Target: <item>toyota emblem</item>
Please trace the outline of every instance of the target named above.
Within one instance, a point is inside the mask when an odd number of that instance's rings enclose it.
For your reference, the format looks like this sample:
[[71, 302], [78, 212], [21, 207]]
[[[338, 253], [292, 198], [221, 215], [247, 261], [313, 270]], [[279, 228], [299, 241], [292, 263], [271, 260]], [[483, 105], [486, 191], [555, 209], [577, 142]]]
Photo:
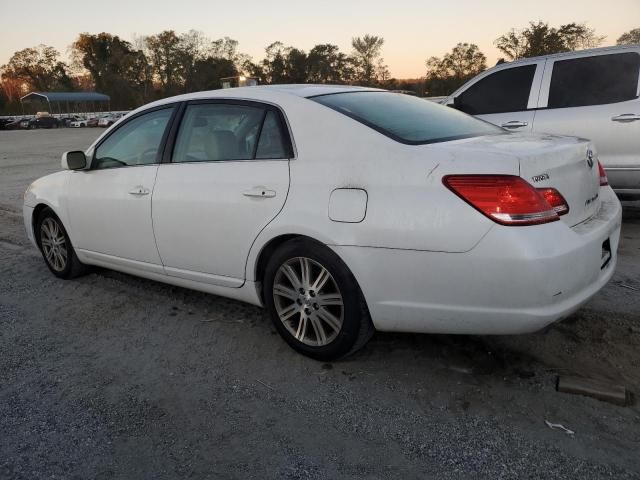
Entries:
[[590, 149], [588, 149], [586, 155], [586, 161], [589, 168], [593, 168], [594, 163], [593, 158], [593, 151]]

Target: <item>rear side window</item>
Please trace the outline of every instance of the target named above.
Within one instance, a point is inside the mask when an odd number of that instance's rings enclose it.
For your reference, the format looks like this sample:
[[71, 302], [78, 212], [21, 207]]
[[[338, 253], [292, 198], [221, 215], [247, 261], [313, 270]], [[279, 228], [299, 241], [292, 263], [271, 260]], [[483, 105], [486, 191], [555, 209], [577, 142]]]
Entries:
[[621, 54], [603, 55], [559, 61], [554, 62], [549, 93], [548, 108], [560, 108], [599, 105], [620, 102], [636, 98], [640, 66], [640, 55], [633, 53], [619, 53]]
[[454, 106], [468, 114], [475, 115], [511, 112], [526, 110], [537, 65], [527, 65], [519, 67], [510, 68], [493, 73], [475, 83], [456, 98]]
[[176, 163], [235, 160], [248, 160], [266, 158], [287, 158], [278, 115], [273, 111], [257, 106], [215, 103], [209, 104], [196, 104], [187, 106], [177, 137], [172, 161]]
[[453, 140], [484, 135], [501, 134], [504, 130], [455, 110], [424, 99], [402, 94], [382, 91], [364, 91], [360, 92], [339, 93], [312, 97], [310, 99], [339, 112], [397, 141], [407, 144], [423, 144]]

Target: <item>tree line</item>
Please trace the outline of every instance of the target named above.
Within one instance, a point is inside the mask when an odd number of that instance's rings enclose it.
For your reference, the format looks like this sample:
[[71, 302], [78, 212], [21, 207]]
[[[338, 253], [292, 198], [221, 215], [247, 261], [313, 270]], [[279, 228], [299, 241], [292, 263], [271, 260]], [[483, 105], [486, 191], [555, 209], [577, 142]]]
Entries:
[[[278, 41], [266, 46], [263, 60], [257, 61], [239, 50], [238, 41], [227, 37], [213, 40], [194, 30], [180, 34], [170, 29], [157, 34], [136, 38], [131, 42], [105, 32], [97, 34], [81, 33], [71, 46], [70, 63], [63, 61], [59, 52], [51, 46], [41, 45], [17, 51], [0, 70], [0, 112], [16, 113], [20, 112], [19, 97], [30, 91], [82, 91], [93, 90], [109, 94], [113, 109], [129, 109], [159, 98], [188, 92], [221, 88], [223, 78], [244, 75], [257, 78], [261, 84], [312, 83], [353, 84], [411, 91], [419, 95], [447, 95], [466, 81], [487, 68], [487, 58], [474, 43], [460, 43], [442, 57], [432, 57], [426, 60], [426, 74], [419, 79], [403, 80], [392, 78], [382, 55], [384, 38], [369, 34], [352, 39], [350, 52], [346, 53], [331, 43], [316, 45], [307, 52]], [[584, 24], [572, 23], [555, 27], [540, 21], [521, 29], [514, 29], [495, 39], [496, 48], [506, 57], [502, 61], [599, 46], [605, 39]], [[617, 44], [640, 43], [640, 27], [620, 35]]]

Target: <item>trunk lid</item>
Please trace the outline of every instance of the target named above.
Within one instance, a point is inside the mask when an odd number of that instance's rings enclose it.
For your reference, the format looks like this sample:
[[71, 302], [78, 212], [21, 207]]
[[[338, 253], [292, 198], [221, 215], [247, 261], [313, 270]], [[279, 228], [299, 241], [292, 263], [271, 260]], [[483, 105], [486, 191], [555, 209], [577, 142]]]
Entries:
[[520, 168], [520, 176], [536, 188], [556, 188], [569, 204], [569, 212], [559, 218], [570, 226], [581, 223], [595, 214], [600, 206], [599, 192], [600, 188], [599, 172], [596, 152], [590, 141], [581, 138], [550, 135], [524, 134], [507, 134], [494, 136], [482, 137], [456, 142], [461, 149], [469, 149], [481, 148], [485, 152], [512, 156], [518, 159]]

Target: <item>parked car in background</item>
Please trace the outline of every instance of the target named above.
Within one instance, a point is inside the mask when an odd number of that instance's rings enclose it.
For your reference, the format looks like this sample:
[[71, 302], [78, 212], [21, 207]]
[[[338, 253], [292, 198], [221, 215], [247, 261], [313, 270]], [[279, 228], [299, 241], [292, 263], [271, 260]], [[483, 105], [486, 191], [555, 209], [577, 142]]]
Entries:
[[88, 127], [98, 127], [99, 117], [92, 117], [87, 120], [86, 125]]
[[548, 133], [577, 136], [593, 140], [598, 152], [598, 157], [607, 171], [610, 184], [620, 196], [640, 197], [640, 44], [571, 52], [525, 59], [499, 65], [480, 74], [468, 82], [446, 99], [444, 103], [512, 131]]
[[57, 118], [50, 116], [37, 116], [29, 121], [28, 128], [32, 129], [41, 128], [48, 128], [46, 129], [54, 128], [58, 128], [59, 122]]
[[22, 118], [19, 123], [19, 128], [22, 129], [28, 129], [30, 125], [31, 119], [32, 118]]
[[59, 126], [70, 127], [72, 122], [78, 121], [82, 121], [83, 117], [76, 115], [67, 115], [69, 116], [64, 116], [59, 118], [60, 124], [61, 125]]
[[[16, 130], [24, 128], [26, 128], [21, 126], [23, 121], [22, 119], [12, 119], [14, 120], [8, 122], [4, 124], [3, 129], [6, 130]], [[27, 120], [27, 124], [28, 126], [28, 122]]]
[[372, 89], [343, 86], [276, 85], [201, 92], [161, 100], [140, 108], [105, 133], [85, 151], [68, 152], [61, 157], [63, 170], [35, 181], [25, 192], [23, 213], [28, 238], [39, 248], [52, 274], [70, 279], [94, 265], [265, 306], [281, 336], [295, 349], [316, 359], [331, 360], [359, 349], [375, 330], [467, 334], [513, 334], [535, 331], [574, 312], [607, 283], [615, 271], [622, 209], [593, 153], [592, 143], [585, 139], [546, 135], [514, 134], [457, 111], [416, 97]]
[[98, 122], [98, 126], [101, 127], [106, 128], [111, 126], [112, 125], [119, 119], [124, 115], [121, 114], [112, 114], [99, 118]]
[[88, 120], [85, 118], [79, 117], [69, 122], [69, 127], [74, 128], [82, 128], [87, 127]]
[[11, 124], [15, 122], [15, 119], [11, 117], [7, 117], [9, 118], [0, 118], [0, 130], [8, 130], [7, 125]]

